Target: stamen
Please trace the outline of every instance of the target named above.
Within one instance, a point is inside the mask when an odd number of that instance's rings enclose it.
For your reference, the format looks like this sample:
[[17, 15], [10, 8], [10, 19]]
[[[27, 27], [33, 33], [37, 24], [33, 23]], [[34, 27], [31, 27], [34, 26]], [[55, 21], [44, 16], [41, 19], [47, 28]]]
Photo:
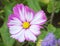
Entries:
[[29, 22], [25, 22], [22, 24], [23, 28], [29, 28], [30, 24]]

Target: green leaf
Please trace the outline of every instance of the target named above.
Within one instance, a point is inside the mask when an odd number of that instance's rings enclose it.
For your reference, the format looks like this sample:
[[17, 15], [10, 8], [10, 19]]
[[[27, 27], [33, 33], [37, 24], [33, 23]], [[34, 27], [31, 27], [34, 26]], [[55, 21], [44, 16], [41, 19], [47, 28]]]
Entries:
[[4, 44], [2, 43], [0, 43], [0, 46], [4, 46]]
[[47, 28], [48, 32], [55, 32], [56, 30], [56, 28], [51, 24], [49, 24]]
[[10, 35], [6, 24], [8, 23], [6, 21], [0, 30], [1, 35], [4, 43], [5, 45], [6, 46], [12, 46], [14, 42], [14, 41], [11, 37], [10, 39]]
[[13, 13], [12, 11], [13, 7], [16, 3], [17, 2], [13, 2], [13, 3], [5, 5], [4, 9], [5, 15], [6, 18], [4, 19], [8, 19], [8, 16]]
[[56, 38], [60, 38], [60, 28], [57, 28], [55, 32]]
[[41, 8], [37, 0], [36, 1], [34, 0], [26, 0], [28, 4], [28, 6], [36, 11], [42, 10], [41, 9]]
[[54, 11], [56, 13], [58, 13], [60, 10], [60, 1], [50, 0], [50, 1], [47, 7], [47, 11], [50, 13], [52, 13]]
[[45, 37], [48, 32], [44, 29], [43, 30], [42, 28], [41, 33], [38, 37], [38, 39], [43, 39]]
[[5, 5], [9, 4], [11, 2], [8, 0], [2, 0], [4, 1], [1, 0], [2, 4]]
[[47, 10], [50, 14], [51, 13], [53, 12], [55, 7], [54, 8], [55, 3], [54, 5], [55, 1], [54, 0], [50, 0], [48, 6], [47, 5]]
[[55, 5], [56, 9], [55, 7], [55, 11], [57, 14], [60, 10], [60, 1], [56, 1]]
[[13, 46], [13, 45], [15, 41], [15, 40], [11, 38], [8, 30], [7, 23], [8, 17], [12, 12], [12, 10], [13, 4], [10, 4], [6, 5], [4, 9], [5, 11], [5, 20], [3, 25], [0, 29], [0, 31], [2, 38], [3, 42], [5, 46]]
[[38, 0], [41, 2], [45, 4], [48, 4], [50, 0]]

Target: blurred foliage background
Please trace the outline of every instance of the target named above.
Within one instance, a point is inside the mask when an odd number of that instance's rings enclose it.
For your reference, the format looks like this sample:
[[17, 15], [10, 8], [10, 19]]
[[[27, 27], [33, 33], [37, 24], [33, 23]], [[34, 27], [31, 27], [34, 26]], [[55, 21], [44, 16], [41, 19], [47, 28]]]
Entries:
[[[53, 32], [58, 40], [59, 37], [60, 39], [60, 0], [0, 0], [0, 46], [40, 46], [40, 40], [44, 40], [43, 39], [48, 32]], [[44, 10], [48, 19], [45, 25], [44, 24], [44, 29], [41, 29], [42, 34], [38, 36], [38, 38], [36, 42], [37, 43], [30, 42], [26, 42], [28, 41], [21, 43], [20, 43], [14, 39], [10, 38], [9, 29], [8, 31], [7, 22], [9, 14], [13, 13], [12, 8], [17, 4], [18, 4], [22, 3], [25, 5], [27, 5], [31, 8], [36, 12], [40, 10]]]

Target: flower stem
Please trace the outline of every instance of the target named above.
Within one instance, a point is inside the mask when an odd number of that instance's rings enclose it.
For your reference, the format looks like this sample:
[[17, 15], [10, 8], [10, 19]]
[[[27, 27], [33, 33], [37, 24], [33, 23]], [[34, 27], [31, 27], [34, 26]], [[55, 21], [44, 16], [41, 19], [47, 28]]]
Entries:
[[54, 14], [54, 12], [52, 12], [50, 19], [50, 23], [51, 25], [53, 20]]
[[55, 9], [55, 6], [56, 4], [54, 2], [53, 10], [51, 14], [50, 20], [50, 24], [52, 24], [53, 19], [56, 7]]

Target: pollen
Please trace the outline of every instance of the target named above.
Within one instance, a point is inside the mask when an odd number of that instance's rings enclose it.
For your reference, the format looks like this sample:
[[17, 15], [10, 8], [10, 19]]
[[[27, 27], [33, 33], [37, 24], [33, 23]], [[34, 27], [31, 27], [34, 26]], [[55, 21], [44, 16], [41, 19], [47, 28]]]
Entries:
[[29, 22], [23, 22], [22, 26], [24, 27], [22, 28], [26, 28], [24, 29], [29, 28], [30, 24]]

